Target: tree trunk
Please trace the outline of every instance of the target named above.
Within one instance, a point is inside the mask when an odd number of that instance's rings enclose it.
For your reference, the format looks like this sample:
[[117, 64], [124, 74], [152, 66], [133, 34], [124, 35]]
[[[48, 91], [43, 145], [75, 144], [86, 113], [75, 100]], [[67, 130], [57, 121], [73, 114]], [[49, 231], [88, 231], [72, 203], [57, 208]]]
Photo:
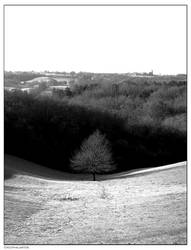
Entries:
[[93, 173], [93, 181], [95, 181], [96, 180], [95, 175], [95, 173]]

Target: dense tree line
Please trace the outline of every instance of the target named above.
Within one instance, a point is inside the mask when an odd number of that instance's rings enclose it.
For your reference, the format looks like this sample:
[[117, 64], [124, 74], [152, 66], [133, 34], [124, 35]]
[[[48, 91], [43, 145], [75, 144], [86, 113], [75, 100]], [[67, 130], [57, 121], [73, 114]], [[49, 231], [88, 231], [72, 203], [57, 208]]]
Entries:
[[88, 138], [97, 130], [104, 135], [111, 145], [112, 159], [116, 166], [115, 171], [122, 171], [136, 168], [163, 165], [186, 160], [186, 82], [171, 82], [167, 83], [159, 82], [153, 83], [145, 82], [141, 85], [135, 82], [122, 82], [118, 84], [109, 84], [109, 82], [103, 80], [102, 84], [96, 83], [94, 79], [91, 86], [91, 82], [84, 83], [79, 86], [73, 86], [69, 94], [58, 96], [52, 98], [38, 97], [24, 93], [16, 92], [15, 93], [5, 92], [5, 114], [4, 118], [5, 122], [5, 153], [13, 154], [49, 167], [66, 171], [72, 171], [70, 164], [71, 159], [75, 152], [79, 151], [83, 141]]
[[90, 108], [90, 107], [106, 111], [124, 119], [128, 124], [141, 125], [145, 124], [153, 126], [167, 127], [171, 129], [175, 129], [186, 132], [186, 115], [187, 105], [186, 107], [187, 98], [186, 81], [152, 82], [145, 81], [141, 83], [136, 81], [125, 81], [118, 84], [103, 83], [98, 85], [88, 83], [86, 84], [74, 86], [69, 99], [69, 103], [84, 106]]

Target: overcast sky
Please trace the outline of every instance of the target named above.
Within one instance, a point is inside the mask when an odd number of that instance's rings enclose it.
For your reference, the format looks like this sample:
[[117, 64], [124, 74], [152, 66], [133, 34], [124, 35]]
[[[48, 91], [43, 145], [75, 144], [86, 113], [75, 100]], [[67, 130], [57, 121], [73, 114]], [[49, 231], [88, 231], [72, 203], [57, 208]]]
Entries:
[[120, 73], [133, 72], [147, 72], [153, 69], [154, 73], [169, 74], [186, 73], [186, 8], [178, 6], [164, 7], [157, 6], [153, 7], [149, 6], [112, 6], [97, 6], [95, 7], [85, 6], [5, 6], [5, 70], [19, 70], [23, 71], [32, 70], [39, 71], [48, 70], [67, 71], [106, 72], [116, 72]]

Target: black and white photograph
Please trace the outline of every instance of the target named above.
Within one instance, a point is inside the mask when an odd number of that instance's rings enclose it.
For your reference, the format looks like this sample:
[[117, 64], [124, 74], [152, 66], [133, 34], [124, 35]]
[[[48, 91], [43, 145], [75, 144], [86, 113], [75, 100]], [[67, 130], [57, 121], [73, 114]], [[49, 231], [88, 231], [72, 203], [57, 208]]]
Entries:
[[3, 76], [2, 93], [3, 133], [2, 138], [3, 180], [3, 247], [24, 247], [47, 245], [59, 246], [74, 245], [188, 245], [188, 205], [187, 146], [188, 56], [188, 6], [185, 0], [181, 3], [159, 4], [154, 3], [130, 4], [126, 1], [122, 4], [113, 1], [105, 3], [72, 3], [48, 1], [20, 2], [7, 0], [2, 3], [3, 23]]

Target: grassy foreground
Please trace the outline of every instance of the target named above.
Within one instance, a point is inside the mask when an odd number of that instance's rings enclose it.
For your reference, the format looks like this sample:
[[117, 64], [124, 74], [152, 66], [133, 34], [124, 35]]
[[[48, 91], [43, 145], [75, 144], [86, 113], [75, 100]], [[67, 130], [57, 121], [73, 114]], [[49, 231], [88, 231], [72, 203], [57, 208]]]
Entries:
[[[128, 177], [124, 178], [110, 179], [103, 181], [90, 182], [91, 176], [82, 176], [62, 173], [10, 156], [5, 156], [5, 198], [4, 243], [7, 244], [186, 244], [186, 166], [181, 166], [163, 171]], [[87, 179], [82, 181], [83, 177]]]

